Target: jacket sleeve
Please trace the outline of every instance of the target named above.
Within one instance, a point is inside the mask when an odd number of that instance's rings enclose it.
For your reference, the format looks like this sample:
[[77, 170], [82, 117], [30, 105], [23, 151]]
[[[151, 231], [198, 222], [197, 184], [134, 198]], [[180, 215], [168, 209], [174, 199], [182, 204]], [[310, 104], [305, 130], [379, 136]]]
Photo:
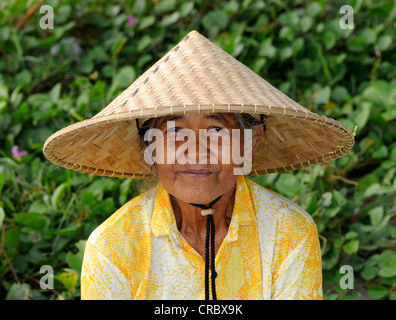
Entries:
[[91, 243], [87, 241], [84, 254], [81, 276], [81, 300], [129, 300], [133, 299], [130, 283], [124, 275], [113, 263], [97, 250], [97, 248]]
[[322, 268], [320, 244], [319, 242], [317, 228], [314, 222], [310, 221], [309, 223], [295, 225], [286, 232], [282, 232], [278, 243], [280, 247], [275, 250], [273, 279], [272, 288], [272, 299], [316, 300], [323, 300], [322, 285]]

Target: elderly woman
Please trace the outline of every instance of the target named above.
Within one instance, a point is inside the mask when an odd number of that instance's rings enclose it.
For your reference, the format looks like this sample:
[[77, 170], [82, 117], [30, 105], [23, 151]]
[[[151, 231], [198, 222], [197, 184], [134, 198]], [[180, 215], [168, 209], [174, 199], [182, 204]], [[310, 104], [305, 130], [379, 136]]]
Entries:
[[81, 299], [322, 299], [321, 253], [316, 226], [310, 215], [292, 201], [255, 183], [245, 176], [285, 172], [336, 159], [346, 154], [353, 146], [353, 136], [347, 128], [335, 120], [310, 112], [280, 92], [263, 79], [194, 30], [96, 116], [61, 130], [46, 140], [44, 153], [48, 159], [66, 168], [104, 176], [128, 178], [155, 178], [156, 186], [130, 200], [95, 230], [87, 240], [81, 278]]

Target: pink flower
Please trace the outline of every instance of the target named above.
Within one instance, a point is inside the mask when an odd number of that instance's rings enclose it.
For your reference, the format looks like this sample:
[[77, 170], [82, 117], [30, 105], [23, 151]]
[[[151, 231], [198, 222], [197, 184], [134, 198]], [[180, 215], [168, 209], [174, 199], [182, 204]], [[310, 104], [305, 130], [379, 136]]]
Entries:
[[136, 23], [136, 18], [132, 15], [128, 15], [128, 22], [126, 24], [127, 27], [129, 27]]
[[12, 154], [14, 158], [18, 158], [22, 156], [27, 155], [27, 151], [23, 151], [19, 152], [18, 150], [18, 146], [16, 145], [14, 145], [12, 149]]

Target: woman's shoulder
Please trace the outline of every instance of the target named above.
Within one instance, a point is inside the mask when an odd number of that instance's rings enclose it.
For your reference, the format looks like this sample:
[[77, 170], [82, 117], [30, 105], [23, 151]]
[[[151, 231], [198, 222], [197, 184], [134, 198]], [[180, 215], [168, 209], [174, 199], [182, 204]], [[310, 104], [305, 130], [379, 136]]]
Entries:
[[314, 221], [310, 214], [300, 206], [291, 200], [284, 196], [259, 184], [252, 180], [247, 179], [253, 203], [256, 210], [257, 219], [272, 219], [277, 221], [277, 223], [281, 222], [284, 224], [296, 224], [300, 225], [302, 224], [309, 228], [315, 225]]
[[89, 237], [88, 241], [94, 244], [99, 241], [103, 241], [108, 238], [110, 241], [118, 236], [122, 236], [128, 233], [144, 232], [144, 230], [147, 226], [149, 222], [151, 210], [156, 196], [157, 188], [155, 187], [131, 199], [111, 215], [94, 230]]

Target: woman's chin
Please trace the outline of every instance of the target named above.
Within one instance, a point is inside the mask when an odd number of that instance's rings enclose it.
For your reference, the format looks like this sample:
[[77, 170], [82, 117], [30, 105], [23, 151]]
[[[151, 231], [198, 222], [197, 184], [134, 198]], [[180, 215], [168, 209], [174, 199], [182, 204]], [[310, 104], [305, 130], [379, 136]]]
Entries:
[[213, 188], [202, 186], [195, 186], [190, 188], [188, 187], [184, 188], [183, 191], [182, 191], [175, 195], [174, 196], [179, 199], [185, 202], [190, 203], [205, 204], [209, 203], [217, 197], [218, 197], [218, 194], [219, 190], [215, 188]]

